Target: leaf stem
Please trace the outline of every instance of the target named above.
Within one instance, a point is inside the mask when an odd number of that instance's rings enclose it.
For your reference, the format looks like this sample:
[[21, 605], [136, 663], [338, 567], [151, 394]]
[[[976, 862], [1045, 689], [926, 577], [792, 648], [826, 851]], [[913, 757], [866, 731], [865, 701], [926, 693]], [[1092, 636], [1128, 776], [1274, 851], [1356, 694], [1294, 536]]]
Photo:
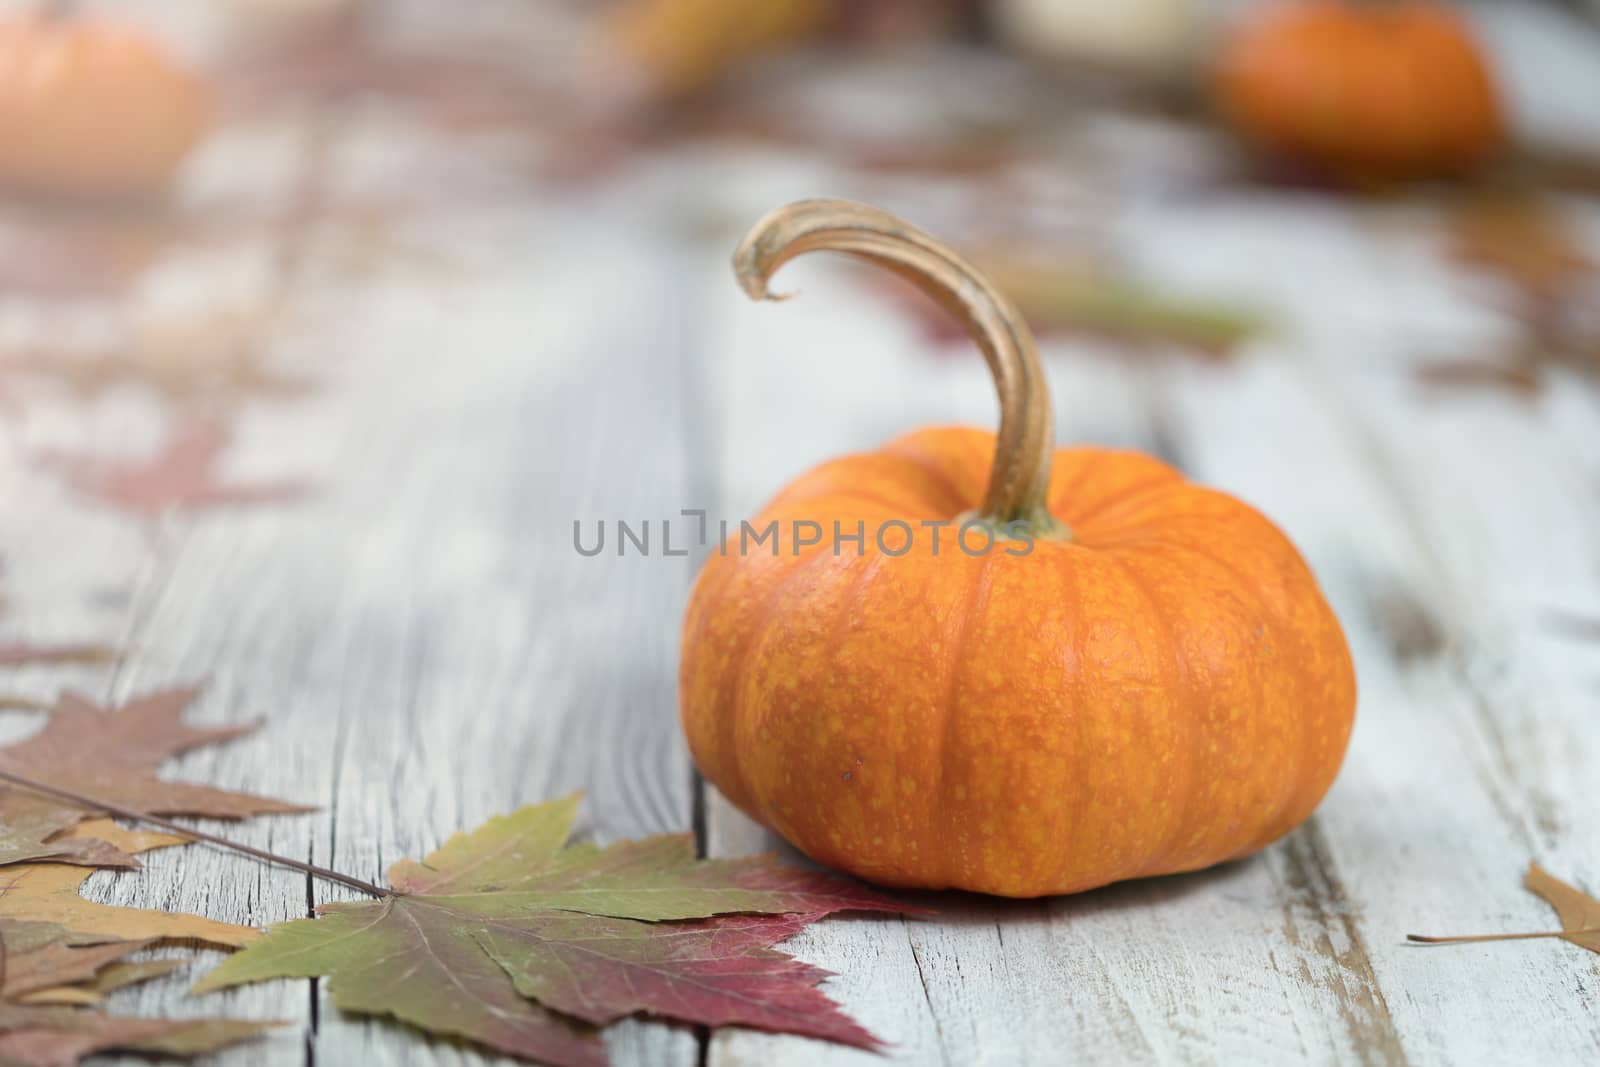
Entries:
[[25, 789], [91, 809], [102, 810], [112, 815], [132, 821], [145, 823], [250, 856], [268, 863], [289, 867], [381, 899], [393, 894], [372, 883], [309, 863], [274, 853], [183, 825], [155, 815], [107, 802], [91, 796], [47, 784], [1, 768], [0, 779]]
[[1541, 932], [1537, 933], [1523, 933], [1437, 937], [1412, 934], [1407, 934], [1407, 940], [1414, 943], [1429, 944], [1446, 944], [1488, 942], [1533, 939], [1560, 938], [1565, 936], [1565, 932]]

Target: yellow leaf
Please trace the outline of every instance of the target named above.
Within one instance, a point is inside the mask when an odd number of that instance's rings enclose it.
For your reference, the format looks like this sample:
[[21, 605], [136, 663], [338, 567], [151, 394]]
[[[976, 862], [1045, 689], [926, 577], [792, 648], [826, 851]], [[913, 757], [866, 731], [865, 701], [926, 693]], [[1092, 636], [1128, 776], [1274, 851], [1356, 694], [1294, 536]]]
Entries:
[[[19, 920], [57, 923], [77, 933], [101, 935], [126, 940], [164, 940], [197, 941], [224, 947], [240, 947], [260, 939], [260, 931], [191, 914], [98, 904], [79, 895], [81, 885], [93, 872], [89, 869], [59, 864], [36, 864], [16, 864], [0, 868], [0, 916]], [[159, 832], [126, 830], [107, 819], [82, 822], [69, 836], [91, 837], [112, 843], [126, 852], [137, 853], [187, 843], [187, 838]]]

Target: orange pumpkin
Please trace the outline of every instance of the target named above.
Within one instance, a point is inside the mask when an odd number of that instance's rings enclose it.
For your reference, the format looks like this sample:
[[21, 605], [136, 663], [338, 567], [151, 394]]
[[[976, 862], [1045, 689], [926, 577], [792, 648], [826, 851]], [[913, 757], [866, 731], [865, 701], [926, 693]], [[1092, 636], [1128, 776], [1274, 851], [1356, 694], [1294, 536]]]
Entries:
[[750, 296], [765, 297], [769, 275], [797, 253], [830, 248], [874, 260], [912, 279], [960, 316], [987, 356], [1002, 401], [999, 435], [965, 427], [920, 429], [873, 452], [835, 459], [798, 478], [709, 558], [692, 591], [683, 633], [680, 687], [682, 721], [696, 765], [734, 804], [820, 862], [889, 886], [966, 889], [1020, 898], [1078, 891], [1123, 879], [1201, 868], [1258, 850], [1306, 819], [1331, 784], [1346, 749], [1356, 703], [1353, 667], [1339, 624], [1291, 542], [1259, 512], [1140, 453], [1089, 447], [1054, 450], [1047, 387], [1028, 331], [1008, 301], [952, 251], [883, 211], [837, 201], [801, 201], [760, 221], [735, 254], [736, 272]]
[[1221, 107], [1244, 136], [1268, 150], [1310, 164], [1346, 179], [1384, 181], [1460, 173], [1482, 162], [1501, 145], [1506, 130], [1487, 64], [1466, 25], [1448, 7], [1428, 0], [1291, 0], [1269, 5], [1224, 47], [1216, 80]]
[[645, 90], [666, 98], [687, 97], [703, 91], [744, 60], [813, 37], [826, 27], [832, 15], [831, 0], [767, 0], [753, 4], [743, 0], [631, 0], [617, 9], [606, 25], [612, 53], [624, 62], [632, 75], [643, 79]]
[[156, 42], [135, 28], [70, 17], [19, 16], [0, 19], [0, 184], [30, 192], [67, 195], [112, 196], [150, 192], [167, 181], [204, 129], [208, 105], [202, 86]]

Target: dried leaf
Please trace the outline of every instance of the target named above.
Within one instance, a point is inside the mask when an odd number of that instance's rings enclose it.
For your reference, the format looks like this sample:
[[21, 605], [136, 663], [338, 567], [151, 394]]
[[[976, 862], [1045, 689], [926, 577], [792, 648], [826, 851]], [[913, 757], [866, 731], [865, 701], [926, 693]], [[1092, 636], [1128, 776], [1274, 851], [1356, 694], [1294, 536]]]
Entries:
[[1529, 866], [1524, 882], [1525, 887], [1542, 898], [1556, 910], [1563, 930], [1556, 932], [1524, 933], [1438, 937], [1408, 934], [1409, 941], [1430, 944], [1484, 942], [1548, 938], [1559, 938], [1600, 954], [1600, 900], [1556, 878], [1534, 861]]
[[130, 941], [117, 941], [80, 947], [58, 942], [52, 942], [26, 952], [12, 951], [10, 944], [6, 945], [3, 982], [0, 986], [0, 999], [15, 1000], [26, 994], [61, 986], [91, 981], [107, 966], [146, 946], [148, 942]]
[[[305, 812], [306, 806], [196, 784], [167, 782], [156, 776], [163, 760], [198, 746], [224, 742], [255, 730], [257, 723], [219, 727], [194, 727], [183, 724], [182, 715], [198, 694], [198, 688], [183, 688], [146, 695], [115, 709], [102, 708], [77, 693], [62, 694], [41, 732], [0, 750], [0, 768], [33, 777], [65, 789], [92, 794], [106, 802], [158, 814], [183, 814], [237, 819], [259, 814]], [[45, 798], [20, 788], [0, 787], [0, 863], [43, 860], [99, 866], [137, 866], [136, 862], [101, 842], [60, 834], [90, 813], [66, 802]]]
[[[1088, 267], [1051, 263], [1033, 253], [993, 252], [978, 257], [990, 279], [1015, 302], [1028, 324], [1043, 337], [1053, 334], [1084, 334], [1126, 343], [1169, 345], [1212, 361], [1229, 359], [1238, 346], [1266, 331], [1265, 321], [1243, 309], [1177, 298]], [[917, 314], [926, 333], [942, 341], [964, 340], [958, 323], [932, 301], [895, 279], [887, 279], [897, 299]]]
[[42, 989], [19, 998], [19, 1003], [34, 1004], [61, 1004], [87, 1006], [101, 1003], [106, 995], [119, 989], [169, 974], [186, 966], [189, 961], [180, 957], [113, 963], [105, 967], [89, 981], [72, 985]]
[[115, 459], [64, 451], [43, 452], [38, 458], [42, 465], [57, 470], [76, 489], [122, 511], [152, 520], [170, 509], [189, 509], [279, 501], [302, 495], [308, 488], [305, 484], [285, 481], [253, 484], [226, 483], [218, 479], [216, 465], [230, 437], [224, 427], [211, 423], [197, 423], [179, 429], [156, 456], [144, 461], [128, 463]]
[[1563, 939], [1592, 951], [1600, 952], [1600, 900], [1556, 878], [1536, 863], [1531, 863], [1525, 878], [1525, 887], [1540, 896], [1556, 910], [1563, 929]]
[[79, 946], [103, 944], [114, 939], [98, 935], [76, 933], [56, 923], [27, 921], [4, 918], [0, 918], [0, 946], [6, 954], [31, 952], [52, 944]]
[[1560, 298], [1572, 284], [1593, 275], [1598, 268], [1583, 246], [1574, 238], [1572, 225], [1546, 199], [1500, 197], [1474, 201], [1448, 217], [1449, 253], [1459, 262], [1493, 272], [1537, 299]]
[[0, 1005], [0, 1064], [21, 1067], [70, 1067], [92, 1053], [116, 1050], [176, 1056], [192, 1056], [211, 1052], [260, 1034], [274, 1024], [215, 1019], [176, 1020], [124, 1018], [60, 1007]]
[[1543, 387], [1542, 360], [1518, 357], [1511, 359], [1454, 359], [1426, 361], [1414, 367], [1413, 374], [1419, 382], [1427, 386], [1445, 388], [1471, 388], [1482, 387], [1500, 389], [1526, 400], [1538, 397]]
[[84, 818], [88, 812], [24, 790], [0, 786], [0, 865], [47, 861], [79, 864], [84, 866], [137, 868], [139, 864], [133, 858], [103, 841], [62, 836], [64, 832]]
[[909, 907], [830, 875], [781, 866], [770, 857], [699, 861], [688, 836], [659, 837], [607, 846], [565, 845], [576, 808], [576, 797], [519, 810], [452, 838], [422, 862], [400, 861], [388, 873], [396, 894], [374, 903], [324, 905], [320, 916], [274, 926], [262, 943], [226, 961], [196, 986], [199, 992], [278, 977], [328, 976], [335, 1003], [348, 1011], [392, 1015], [431, 1031], [465, 1037], [508, 1053], [554, 1064], [591, 1066], [605, 1062], [592, 1031], [565, 1016], [597, 1024], [641, 1012], [711, 1025], [740, 1024], [874, 1048], [878, 1043], [814, 987], [827, 974], [772, 950], [771, 946], [829, 912], [841, 910], [912, 911]]
[[[0, 868], [0, 918], [36, 923], [53, 923], [80, 934], [127, 941], [196, 941], [224, 947], [239, 947], [260, 939], [260, 931], [191, 915], [93, 903], [79, 895], [79, 888], [92, 872], [86, 868], [45, 863], [41, 864], [18, 864]], [[96, 838], [130, 854], [187, 843], [187, 839], [175, 835], [125, 830], [109, 820], [91, 820], [74, 829], [73, 835]]]
[[37, 645], [27, 642], [0, 642], [0, 666], [79, 664], [97, 665], [113, 661], [116, 657], [115, 650], [107, 646], [94, 644]]
[[1513, 309], [1521, 335], [1509, 353], [1499, 353], [1488, 359], [1440, 362], [1423, 366], [1417, 373], [1426, 383], [1448, 385], [1487, 385], [1524, 395], [1538, 394], [1548, 369], [1565, 365], [1592, 376], [1600, 373], [1600, 341], [1583, 312], [1600, 280], [1600, 264], [1581, 240], [1578, 229], [1548, 197], [1502, 196], [1474, 201], [1447, 217], [1448, 251], [1456, 261], [1501, 278], [1512, 286], [1518, 297]]
[[57, 923], [24, 921], [0, 918], [0, 999], [32, 1004], [96, 1004], [111, 991], [172, 972], [186, 964], [184, 959], [161, 959], [127, 962], [122, 958], [146, 946], [147, 942], [113, 940], [103, 935], [76, 933]]

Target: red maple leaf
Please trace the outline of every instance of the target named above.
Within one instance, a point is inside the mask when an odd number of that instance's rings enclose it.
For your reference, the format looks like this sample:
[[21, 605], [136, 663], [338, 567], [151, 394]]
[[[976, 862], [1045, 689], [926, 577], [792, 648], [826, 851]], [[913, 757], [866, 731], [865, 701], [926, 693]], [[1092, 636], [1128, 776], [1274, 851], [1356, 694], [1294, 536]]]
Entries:
[[127, 462], [98, 455], [66, 451], [51, 451], [38, 454], [39, 463], [60, 473], [72, 487], [119, 510], [153, 519], [170, 509], [190, 509], [269, 502], [296, 497], [308, 491], [308, 486], [301, 482], [229, 483], [218, 478], [218, 458], [230, 439], [226, 427], [203, 421], [178, 428], [159, 452], [147, 460]]

